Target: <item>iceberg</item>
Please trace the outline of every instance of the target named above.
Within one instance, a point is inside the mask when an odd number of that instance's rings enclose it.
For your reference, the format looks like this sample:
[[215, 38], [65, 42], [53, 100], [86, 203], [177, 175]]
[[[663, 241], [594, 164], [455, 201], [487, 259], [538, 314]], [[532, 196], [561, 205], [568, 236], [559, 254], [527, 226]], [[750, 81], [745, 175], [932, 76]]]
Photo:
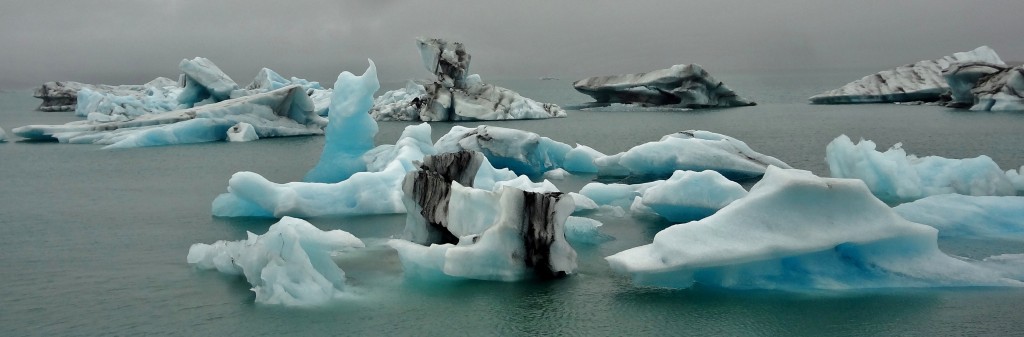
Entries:
[[375, 66], [371, 59], [369, 68], [359, 77], [347, 71], [339, 74], [332, 97], [329, 112], [329, 122], [326, 128], [326, 140], [320, 160], [316, 166], [308, 172], [304, 180], [310, 182], [334, 183], [347, 179], [355, 173], [366, 170], [366, 164], [361, 157], [374, 147], [374, 137], [378, 131], [377, 123], [367, 113], [373, 103], [373, 95], [379, 88]]
[[1024, 66], [1011, 67], [985, 77], [979, 81], [977, 86], [971, 92], [975, 98], [975, 104], [969, 109], [973, 111], [1024, 111]]
[[968, 108], [974, 105], [975, 97], [972, 91], [977, 85], [980, 80], [1007, 69], [1005, 65], [982, 62], [963, 62], [952, 64], [947, 68], [942, 71], [942, 75], [946, 82], [950, 88], [951, 100], [945, 105], [949, 107]]
[[679, 288], [687, 288], [696, 283], [713, 287], [748, 289], [784, 289], [789, 290], [953, 286], [1024, 286], [1024, 282], [1008, 277], [1008, 273], [947, 255], [938, 249], [936, 229], [906, 220], [872, 195], [862, 181], [853, 179], [819, 178], [807, 171], [791, 170], [770, 167], [748, 194], [705, 219], [672, 226], [656, 234], [652, 243], [606, 257], [613, 270], [629, 275], [635, 284]]
[[267, 233], [258, 235], [248, 232], [248, 239], [239, 241], [218, 241], [212, 244], [196, 243], [189, 248], [186, 262], [202, 270], [216, 270], [225, 274], [243, 276], [251, 284], [256, 295], [255, 302], [263, 304], [293, 306], [316, 306], [346, 296], [345, 272], [331, 259], [334, 253], [365, 247], [363, 242], [349, 233], [340, 230], [322, 231], [302, 219], [285, 217], [268, 229]]
[[508, 89], [483, 83], [479, 75], [468, 75], [470, 58], [462, 43], [437, 39], [418, 38], [417, 44], [424, 67], [436, 78], [428, 83], [422, 84], [411, 82], [404, 88], [390, 91], [374, 100], [371, 114], [375, 120], [422, 121], [459, 121], [525, 119], [541, 119], [566, 116], [565, 111], [556, 105], [537, 102]]
[[554, 169], [561, 168], [566, 155], [572, 148], [564, 143], [558, 142], [531, 132], [513, 129], [482, 125], [475, 128], [468, 128], [456, 125], [446, 134], [438, 139], [434, 146], [439, 153], [454, 152], [465, 150], [482, 152], [494, 166], [500, 168], [508, 168], [519, 174], [534, 175], [540, 175]]
[[686, 108], [734, 107], [757, 105], [753, 102], [738, 96], [733, 90], [713, 77], [698, 64], [681, 64], [667, 68], [644, 73], [591, 77], [576, 81], [572, 84], [576, 90], [592, 97], [599, 103], [635, 103], [647, 106], [661, 106], [668, 105]]
[[660, 178], [667, 177], [677, 170], [688, 170], [693, 171], [714, 170], [728, 178], [736, 180], [760, 177], [769, 165], [790, 169], [789, 165], [773, 157], [756, 152], [745, 143], [737, 139], [724, 135], [702, 130], [689, 130], [664, 136], [658, 141], [639, 145], [619, 154], [595, 158], [594, 163], [600, 176], [647, 176]]
[[0, 142], [2, 142], [6, 141], [6, 134], [3, 128], [1, 126], [0, 129]]
[[575, 245], [599, 244], [614, 239], [610, 236], [602, 233], [598, 230], [603, 225], [600, 221], [583, 217], [569, 216], [565, 222], [564, 227], [564, 233], [566, 240]]
[[826, 146], [826, 158], [832, 178], [855, 178], [864, 181], [873, 194], [884, 200], [892, 202], [906, 202], [932, 195], [952, 193], [979, 196], [985, 195], [996, 196], [1009, 196], [1016, 195], [1017, 191], [1009, 177], [990, 157], [982, 155], [975, 158], [959, 159], [951, 159], [935, 156], [919, 157], [907, 154], [899, 142], [885, 152], [876, 151], [876, 143], [864, 139], [855, 145], [847, 135], [840, 135]]
[[35, 90], [33, 96], [44, 100], [37, 110], [50, 112], [57, 111], [75, 111], [78, 104], [79, 92], [84, 89], [103, 95], [137, 97], [154, 95], [145, 93], [152, 88], [158, 88], [177, 87], [177, 82], [163, 77], [159, 77], [145, 84], [141, 85], [97, 85], [87, 84], [71, 81], [65, 81], [47, 82]]
[[931, 196], [894, 207], [894, 211], [907, 220], [931, 226], [937, 228], [939, 237], [956, 237], [1024, 240], [1024, 197], [1016, 196], [970, 196], [955, 194], [944, 194]]
[[74, 109], [76, 116], [86, 117], [90, 114], [95, 113], [111, 116], [135, 117], [146, 114], [171, 111], [181, 108], [177, 99], [183, 89], [177, 82], [161, 77], [145, 84], [137, 90], [99, 90], [94, 86], [85, 86], [78, 91]]
[[260, 138], [323, 134], [322, 127], [327, 121], [313, 113], [313, 104], [299, 86], [289, 86], [273, 91], [219, 102], [188, 109], [143, 115], [132, 118], [121, 118], [113, 119], [101, 114], [90, 114], [90, 119], [59, 125], [32, 125], [16, 128], [12, 131], [17, 135], [28, 139], [47, 140], [55, 139], [63, 143], [104, 144], [108, 148], [125, 148], [206, 142], [225, 140], [229, 129], [240, 122], [251, 124]]
[[[466, 278], [471, 279], [503, 281], [516, 281], [533, 278], [548, 279], [563, 277], [573, 273], [576, 267], [576, 253], [565, 239], [564, 224], [568, 216], [574, 209], [573, 200], [560, 193], [546, 193], [526, 192], [513, 187], [503, 187], [496, 192], [484, 191], [479, 196], [488, 200], [496, 214], [490, 214], [494, 220], [493, 224], [482, 223], [483, 232], [460, 237], [457, 244], [433, 244], [425, 246], [404, 240], [394, 239], [387, 243], [398, 252], [407, 277], [420, 278], [429, 280]], [[449, 222], [462, 214], [450, 213]]]
[[938, 101], [942, 95], [950, 90], [950, 86], [942, 75], [942, 71], [954, 63], [975, 62], [983, 62], [999, 65], [1006, 65], [993, 50], [987, 46], [981, 46], [971, 51], [965, 52], [960, 52], [934, 60], [925, 60], [887, 70], [868, 76], [835, 89], [810, 97], [810, 101], [815, 104], [881, 103], [923, 101]]
[[708, 170], [698, 172], [681, 170], [674, 172], [669, 179], [639, 184], [616, 184], [588, 183], [579, 191], [582, 196], [590, 199], [595, 205], [619, 207], [631, 210], [634, 214], [653, 213], [673, 222], [684, 222], [703, 218], [709, 216], [730, 203], [745, 196], [747, 192], [739, 184], [729, 180], [717, 172]]
[[254, 127], [250, 124], [243, 122], [241, 122], [230, 128], [227, 132], [228, 141], [233, 142], [246, 142], [256, 140], [259, 138], [256, 132]]
[[183, 59], [179, 64], [179, 68], [184, 74], [185, 92], [178, 101], [183, 104], [193, 104], [206, 97], [211, 97], [216, 101], [222, 101], [231, 98], [232, 92], [239, 89], [238, 84], [227, 75], [209, 59], [200, 57], [196, 57], [191, 60]]

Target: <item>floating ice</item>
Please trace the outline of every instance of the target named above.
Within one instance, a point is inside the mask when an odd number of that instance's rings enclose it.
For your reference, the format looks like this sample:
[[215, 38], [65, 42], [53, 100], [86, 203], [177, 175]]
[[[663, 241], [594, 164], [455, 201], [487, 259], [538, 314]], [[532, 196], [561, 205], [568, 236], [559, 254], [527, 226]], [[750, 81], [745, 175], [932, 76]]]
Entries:
[[975, 105], [971, 107], [971, 111], [1024, 111], [1024, 66], [1016, 66], [1018, 67], [1008, 68], [983, 79], [978, 84], [971, 92], [975, 97]]
[[436, 77], [432, 82], [422, 85], [410, 82], [405, 88], [387, 92], [375, 100], [370, 114], [375, 120], [436, 121], [530, 119], [540, 119], [566, 116], [565, 111], [556, 105], [536, 102], [508, 89], [483, 83], [479, 75], [468, 75], [470, 57], [462, 43], [435, 39], [418, 38], [417, 43], [425, 68]]
[[600, 176], [636, 176], [667, 177], [677, 170], [689, 170], [693, 171], [714, 170], [731, 179], [757, 178], [763, 174], [767, 166], [772, 165], [783, 168], [791, 168], [787, 164], [773, 157], [753, 151], [746, 143], [728, 136], [707, 131], [689, 130], [664, 136], [658, 141], [639, 145], [619, 154], [601, 157], [594, 160]]
[[218, 241], [212, 244], [195, 244], [190, 247], [186, 261], [199, 269], [214, 269], [226, 274], [244, 276], [256, 294], [255, 303], [295, 306], [313, 306], [344, 296], [346, 291], [345, 274], [333, 261], [332, 254], [341, 251], [365, 247], [363, 242], [349, 233], [340, 230], [322, 231], [305, 221], [295, 218], [285, 217], [269, 228], [265, 235], [257, 235], [249, 232], [246, 241]]
[[995, 64], [984, 62], [962, 62], [952, 64], [947, 68], [942, 71], [942, 75], [949, 87], [951, 92], [951, 101], [945, 106], [963, 108], [971, 108], [975, 103], [975, 95], [971, 92], [977, 86], [979, 81], [996, 73], [1006, 70], [1008, 67], [1001, 64]]
[[567, 177], [571, 175], [569, 172], [561, 168], [550, 170], [544, 173], [543, 176], [545, 179], [560, 180], [566, 179]]
[[[122, 116], [129, 118], [147, 114], [171, 111], [181, 108], [177, 98], [183, 89], [176, 82], [166, 78], [160, 77], [134, 90], [101, 90], [95, 86], [84, 86], [77, 93], [76, 104], [74, 108], [76, 116], [85, 117], [95, 113], [110, 116]], [[122, 88], [133, 88], [136, 86], [118, 86]]]
[[202, 98], [204, 94], [212, 97], [217, 101], [222, 101], [230, 98], [232, 91], [239, 89], [238, 84], [234, 81], [210, 60], [202, 57], [196, 57], [191, 60], [183, 59], [179, 64], [179, 69], [185, 74], [186, 92], [191, 92], [190, 90], [204, 93], [192, 95], [185, 93], [179, 100], [183, 105], [200, 101], [192, 97], [197, 97]]
[[[407, 276], [430, 279], [462, 278], [505, 281], [516, 281], [534, 277], [543, 279], [561, 277], [573, 273], [576, 267], [576, 253], [564, 238], [564, 223], [574, 207], [571, 199], [559, 193], [542, 193], [526, 192], [510, 187], [504, 187], [491, 199], [498, 212], [494, 217], [494, 222], [478, 235], [468, 235], [458, 239], [458, 245], [447, 244], [424, 246], [403, 240], [390, 240], [389, 245], [397, 250]], [[456, 215], [448, 219], [453, 220]]]
[[374, 147], [374, 137], [378, 131], [377, 123], [367, 114], [373, 103], [373, 95], [379, 88], [375, 66], [371, 60], [370, 65], [361, 77], [346, 71], [340, 74], [335, 84], [329, 111], [329, 122], [326, 128], [326, 140], [320, 160], [316, 166], [306, 174], [305, 181], [312, 182], [334, 183], [347, 179], [355, 173], [366, 170], [366, 165], [361, 156]]
[[943, 194], [924, 198], [897, 206], [893, 209], [905, 219], [937, 228], [939, 237], [963, 237], [1009, 239], [1024, 240], [1024, 197], [1014, 196], [968, 196], [956, 194]]
[[0, 129], [0, 142], [4, 142], [6, 139], [6, 134], [3, 128], [1, 126]]
[[600, 232], [599, 229], [603, 224], [599, 221], [593, 219], [582, 217], [569, 216], [564, 225], [564, 233], [565, 237], [570, 243], [577, 244], [597, 244], [608, 241], [613, 239], [613, 238]]
[[592, 182], [584, 186], [580, 191], [580, 195], [589, 199], [594, 203], [601, 206], [605, 205], [629, 208], [636, 197], [640, 197], [648, 189], [664, 182], [664, 180], [659, 180], [651, 182], [639, 184], [620, 184], [616, 183], [608, 184]]
[[593, 77], [583, 79], [572, 83], [576, 90], [593, 97], [598, 103], [637, 103], [645, 105], [669, 105], [688, 108], [730, 107], [755, 105], [755, 103], [740, 97], [727, 86], [713, 77], [697, 64], [681, 64], [667, 68], [644, 73]]
[[259, 138], [254, 128], [251, 124], [241, 122], [230, 128], [227, 132], [227, 137], [229, 141], [234, 142], [246, 142], [256, 140]]
[[642, 204], [668, 220], [674, 222], [681, 222], [699, 219], [709, 216], [732, 202], [745, 196], [747, 192], [737, 183], [731, 181], [714, 171], [676, 171], [669, 179], [646, 189], [641, 195]]
[[961, 52], [935, 60], [925, 60], [877, 73], [847, 84], [840, 88], [831, 90], [811, 97], [810, 102], [817, 104], [874, 103], [922, 101], [937, 101], [942, 94], [948, 91], [950, 87], [942, 75], [942, 71], [952, 64], [960, 62], [984, 62], [1001, 65], [1005, 64], [993, 50], [985, 45], [968, 52]]
[[1006, 172], [1000, 169], [992, 159], [983, 155], [975, 158], [961, 159], [949, 159], [935, 156], [919, 157], [907, 154], [899, 142], [885, 152], [875, 151], [876, 145], [872, 141], [862, 140], [855, 145], [846, 135], [841, 135], [826, 146], [826, 157], [832, 177], [843, 178], [856, 178], [864, 181], [872, 192], [881, 199], [889, 201], [909, 201], [932, 195], [952, 193], [971, 195], [987, 195], [1002, 196], [1015, 195], [1016, 191]]
[[577, 144], [576, 147], [569, 151], [565, 156], [563, 165], [566, 170], [571, 172], [588, 173], [598, 173], [598, 167], [593, 163], [597, 159], [606, 155], [585, 145]]
[[20, 127], [13, 130], [15, 134], [28, 139], [57, 140], [64, 143], [106, 144], [108, 148], [124, 148], [194, 143], [226, 140], [228, 129], [240, 122], [250, 123], [260, 138], [321, 134], [325, 120], [313, 113], [313, 104], [299, 86], [290, 86], [277, 90], [182, 110], [144, 115], [133, 118], [99, 119], [72, 122], [64, 125], [32, 125]]
[[468, 128], [456, 125], [446, 134], [437, 140], [435, 147], [439, 153], [454, 152], [462, 150], [477, 151], [483, 153], [495, 167], [508, 168], [519, 174], [537, 175], [562, 166], [567, 153], [571, 150], [570, 146], [530, 132], [520, 130], [489, 126], [483, 125], [476, 128]]
[[[175, 81], [163, 77], [159, 77], [148, 83], [143, 85], [116, 85], [118, 86], [85, 84], [72, 81], [67, 81], [47, 82], [35, 90], [33, 96], [44, 100], [37, 109], [41, 111], [72, 111], [76, 110], [77, 101], [80, 89], [88, 89], [93, 92], [108, 94], [116, 96], [140, 96], [152, 87], [159, 87], [178, 86]], [[80, 114], [83, 117], [86, 113]]]
[[852, 289], [894, 287], [958, 286], [1024, 286], [1022, 282], [1007, 277], [1007, 273], [946, 255], [937, 247], [937, 231], [933, 228], [905, 220], [872, 195], [861, 180], [820, 178], [808, 172], [770, 167], [747, 196], [732, 203], [708, 218], [670, 227], [656, 234], [653, 243], [624, 251], [606, 258], [613, 270], [630, 275], [636, 284], [685, 288], [697, 283], [715, 287], [757, 289]]

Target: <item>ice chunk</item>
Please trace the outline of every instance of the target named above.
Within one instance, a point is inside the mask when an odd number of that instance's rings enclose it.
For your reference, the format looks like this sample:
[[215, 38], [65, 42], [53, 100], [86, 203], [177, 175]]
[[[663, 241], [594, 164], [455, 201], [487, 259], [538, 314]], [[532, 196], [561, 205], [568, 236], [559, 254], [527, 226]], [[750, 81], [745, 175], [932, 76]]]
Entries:
[[686, 288], [696, 283], [715, 287], [769, 289], [851, 289], [893, 287], [957, 286], [1024, 286], [1024, 282], [1010, 278], [1004, 273], [946, 255], [937, 247], [937, 232], [934, 228], [905, 220], [872, 195], [861, 180], [820, 178], [808, 172], [770, 167], [746, 197], [732, 203], [708, 218], [670, 227], [656, 234], [653, 243], [621, 252], [606, 258], [613, 270], [630, 275], [636, 284]]
[[561, 168], [550, 170], [544, 173], [543, 176], [546, 179], [558, 180], [562, 180], [571, 175], [569, 172]]
[[707, 131], [690, 130], [664, 136], [658, 141], [639, 145], [619, 154], [597, 158], [594, 162], [598, 169], [600, 175], [611, 176], [648, 176], [661, 178], [667, 177], [677, 170], [689, 170], [693, 171], [714, 170], [731, 179], [757, 178], [763, 174], [767, 166], [772, 165], [782, 168], [791, 168], [787, 164], [773, 157], [753, 151], [746, 143], [728, 136]]
[[1016, 66], [1018, 67], [1009, 68], [993, 74], [981, 80], [976, 87], [971, 92], [975, 97], [975, 105], [971, 107], [971, 111], [1024, 111], [1024, 66]]
[[659, 180], [651, 182], [639, 184], [621, 184], [615, 183], [611, 184], [597, 183], [589, 183], [582, 188], [579, 193], [590, 200], [597, 205], [607, 205], [628, 208], [632, 203], [635, 198], [640, 196], [648, 189], [664, 182], [664, 180]]
[[613, 239], [613, 238], [600, 232], [599, 229], [603, 224], [599, 221], [593, 219], [581, 217], [569, 216], [565, 222], [564, 229], [565, 238], [571, 243], [576, 244], [597, 244], [608, 241]]
[[[222, 101], [230, 98], [232, 91], [239, 89], [238, 84], [234, 81], [210, 60], [202, 57], [196, 57], [191, 60], [183, 59], [179, 64], [179, 69], [185, 74], [186, 82], [197, 86], [190, 88], [186, 85], [187, 89], [202, 91], [207, 93], [217, 101]], [[194, 103], [198, 101], [190, 97], [180, 102], [184, 104]], [[198, 94], [193, 97], [202, 98]]]
[[329, 115], [329, 122], [326, 129], [326, 140], [320, 160], [316, 166], [306, 174], [305, 181], [312, 182], [334, 183], [347, 179], [355, 173], [366, 171], [366, 164], [361, 157], [374, 146], [374, 137], [378, 131], [378, 126], [368, 112], [373, 103], [373, 95], [379, 88], [375, 66], [371, 59], [369, 68], [360, 77], [346, 71], [340, 74], [335, 85]]
[[597, 209], [599, 206], [590, 198], [585, 196], [578, 193], [571, 192], [567, 194], [574, 200], [576, 208], [574, 213], [593, 210]]
[[227, 137], [229, 141], [234, 142], [246, 142], [256, 140], [259, 138], [252, 125], [244, 122], [241, 122], [230, 128], [227, 132]]
[[415, 121], [420, 119], [419, 114], [424, 102], [427, 93], [423, 85], [418, 84], [410, 80], [405, 88], [389, 91], [382, 95], [374, 99], [374, 103], [370, 113], [373, 118], [378, 121]]
[[817, 104], [874, 103], [894, 102], [933, 101], [939, 100], [941, 94], [949, 91], [950, 87], [942, 75], [942, 71], [954, 63], [967, 62], [983, 62], [1001, 65], [1006, 65], [993, 50], [987, 46], [982, 46], [968, 52], [960, 52], [934, 60], [925, 60], [883, 71], [849, 83], [840, 88], [831, 90], [811, 97], [810, 102]]
[[737, 183], [731, 181], [714, 171], [676, 171], [670, 178], [647, 189], [641, 195], [642, 204], [668, 220], [674, 222], [684, 222], [704, 218], [714, 213], [732, 202], [745, 196], [747, 192]]
[[136, 90], [102, 90], [94, 86], [87, 86], [80, 89], [77, 94], [76, 104], [74, 109], [77, 116], [85, 117], [95, 113], [110, 116], [122, 116], [130, 118], [146, 114], [179, 110], [178, 96], [183, 89], [176, 82], [160, 77], [136, 89], [132, 86], [119, 86], [119, 88], [130, 88]]
[[17, 128], [12, 131], [19, 136], [31, 139], [55, 139], [64, 143], [106, 144], [108, 148], [123, 148], [180, 144], [226, 140], [228, 129], [240, 122], [250, 123], [260, 138], [321, 134], [325, 119], [314, 114], [312, 103], [299, 86], [290, 86], [270, 92], [238, 98], [188, 109], [144, 115], [132, 118], [96, 119], [72, 122], [62, 125], [30, 125]]
[[6, 139], [6, 134], [3, 128], [1, 126], [0, 129], [0, 142], [4, 142]]
[[645, 73], [592, 77], [573, 82], [576, 91], [592, 96], [598, 103], [638, 103], [646, 105], [670, 105], [688, 108], [728, 107], [756, 105], [755, 103], [739, 96], [727, 86], [713, 77], [698, 64], [682, 64]]
[[484, 154], [495, 167], [508, 168], [519, 174], [534, 175], [539, 175], [547, 171], [562, 167], [565, 156], [572, 148], [564, 143], [558, 142], [531, 132], [483, 125], [476, 128], [468, 128], [456, 125], [448, 133], [437, 140], [435, 147], [440, 153], [461, 151], [460, 150], [478, 151]]
[[949, 159], [935, 156], [919, 157], [907, 154], [899, 142], [885, 152], [878, 152], [874, 142], [865, 139], [855, 145], [848, 136], [841, 135], [826, 146], [826, 157], [832, 177], [843, 178], [854, 178], [863, 180], [874, 194], [880, 198], [892, 202], [909, 201], [932, 195], [951, 193], [971, 195], [987, 195], [1004, 196], [1016, 194], [1015, 188], [1003, 170], [990, 158], [983, 155], [975, 158], [961, 159]]
[[498, 211], [495, 222], [479, 235], [468, 235], [460, 238], [457, 245], [450, 244], [423, 246], [403, 240], [390, 240], [389, 245], [397, 250], [408, 276], [432, 279], [447, 277], [505, 281], [515, 281], [534, 277], [543, 279], [561, 277], [573, 273], [576, 267], [576, 253], [565, 239], [563, 226], [569, 214], [573, 211], [572, 199], [558, 193], [540, 193], [526, 192], [510, 187], [501, 188], [496, 201]]
[[302, 219], [284, 217], [263, 235], [248, 234], [248, 239], [240, 241], [219, 241], [213, 244], [195, 244], [190, 247], [186, 261], [199, 269], [215, 269], [226, 274], [244, 276], [256, 294], [255, 303], [295, 306], [314, 306], [342, 297], [346, 293], [345, 272], [334, 263], [331, 253], [364, 247], [363, 241], [342, 230], [322, 231]]
[[249, 172], [237, 172], [229, 180], [228, 192], [217, 197], [212, 204], [212, 215], [226, 217], [252, 216], [259, 217], [276, 217], [287, 216], [306, 217], [401, 213], [407, 211], [402, 200], [403, 195], [401, 187], [406, 174], [415, 168], [414, 162], [422, 159], [425, 155], [434, 153], [430, 143], [430, 126], [425, 124], [409, 126], [395, 145], [383, 145], [368, 152], [366, 157], [353, 159], [362, 161], [373, 172], [359, 172], [339, 183], [319, 183], [297, 182], [276, 184], [255, 173]]
[[[44, 100], [37, 109], [41, 111], [75, 111], [76, 109], [79, 92], [84, 89], [88, 89], [93, 92], [105, 95], [122, 96], [138, 96], [145, 92], [151, 88], [158, 88], [177, 87], [177, 82], [163, 77], [159, 77], [143, 85], [119, 85], [115, 86], [86, 84], [70, 81], [47, 82], [35, 90], [33, 96]], [[79, 116], [84, 116], [89, 112], [78, 113]]]
[[598, 168], [594, 163], [597, 158], [604, 157], [606, 155], [587, 146], [576, 143], [576, 147], [566, 153], [563, 165], [566, 170], [571, 172], [588, 173], [598, 173]]
[[462, 43], [434, 38], [425, 38], [421, 37], [417, 39], [417, 46], [425, 68], [437, 77], [437, 81], [447, 88], [464, 88], [471, 57], [466, 51]]
[[897, 206], [893, 209], [904, 218], [911, 221], [928, 225], [939, 229], [939, 237], [964, 237], [1010, 239], [1024, 240], [1024, 197], [1014, 196], [969, 196], [954, 194], [943, 194], [924, 198]]
[[952, 64], [947, 68], [942, 71], [942, 75], [951, 89], [951, 101], [945, 105], [952, 107], [968, 108], [974, 105], [975, 101], [975, 97], [972, 91], [978, 84], [981, 79], [1007, 69], [1005, 65], [982, 62], [963, 62]]

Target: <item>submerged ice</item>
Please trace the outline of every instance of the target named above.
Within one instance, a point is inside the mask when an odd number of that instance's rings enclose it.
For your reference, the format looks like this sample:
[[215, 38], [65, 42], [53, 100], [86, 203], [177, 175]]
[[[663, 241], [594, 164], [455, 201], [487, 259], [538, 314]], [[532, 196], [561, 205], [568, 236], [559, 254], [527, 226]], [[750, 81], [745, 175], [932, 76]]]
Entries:
[[713, 215], [701, 220], [672, 226], [656, 234], [653, 243], [621, 252], [606, 258], [613, 270], [630, 275], [636, 284], [685, 288], [697, 283], [714, 287], [750, 289], [845, 289], [944, 286], [1024, 286], [1005, 272], [944, 254], [938, 248], [935, 228], [905, 220], [881, 201], [875, 198], [860, 180], [815, 177], [811, 172], [770, 167], [761, 181], [755, 185], [747, 196], [732, 203]]
[[345, 273], [332, 259], [333, 253], [365, 247], [362, 241], [349, 233], [340, 230], [322, 231], [302, 219], [284, 217], [277, 223], [271, 226], [265, 234], [259, 235], [248, 232], [248, 238], [240, 241], [218, 241], [212, 244], [196, 243], [189, 248], [187, 262], [199, 269], [214, 270], [227, 274], [243, 276], [252, 286], [256, 303], [295, 306], [309, 306], [321, 304], [346, 295]]

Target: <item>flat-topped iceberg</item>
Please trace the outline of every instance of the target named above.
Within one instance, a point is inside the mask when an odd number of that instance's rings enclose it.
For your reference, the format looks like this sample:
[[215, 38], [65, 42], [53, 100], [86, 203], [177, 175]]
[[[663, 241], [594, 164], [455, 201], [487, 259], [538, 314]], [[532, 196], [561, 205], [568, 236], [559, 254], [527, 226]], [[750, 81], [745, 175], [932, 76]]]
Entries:
[[111, 119], [104, 115], [92, 114], [88, 120], [72, 122], [64, 125], [32, 125], [20, 127], [13, 130], [16, 135], [26, 138], [43, 140], [55, 139], [63, 143], [104, 144], [108, 148], [124, 148], [194, 143], [225, 140], [229, 129], [240, 122], [251, 124], [259, 138], [321, 134], [325, 120], [314, 113], [312, 103], [300, 86], [289, 86], [277, 90], [182, 110], [143, 115], [137, 117]]
[[874, 197], [861, 181], [853, 179], [818, 178], [809, 172], [770, 167], [749, 194], [705, 219], [672, 226], [656, 234], [653, 243], [624, 251], [606, 258], [613, 270], [630, 275], [636, 284], [681, 288], [687, 288], [696, 283], [714, 287], [749, 289], [848, 289], [945, 286], [1024, 286], [1024, 282], [1008, 277], [1007, 273], [944, 254], [937, 246], [937, 229], [905, 220], [884, 203]]
[[471, 57], [466, 51], [462, 43], [437, 39], [418, 38], [417, 44], [424, 66], [435, 78], [428, 83], [420, 84], [411, 82], [404, 88], [390, 91], [377, 98], [370, 113], [375, 120], [424, 121], [460, 121], [483, 120], [533, 119], [541, 119], [566, 116], [565, 111], [556, 105], [537, 102], [508, 89], [483, 83], [479, 75], [469, 75], [468, 70]]
[[837, 89], [830, 90], [811, 97], [810, 102], [817, 104], [879, 103], [922, 101], [938, 101], [942, 95], [951, 89], [941, 72], [952, 64], [964, 62], [983, 62], [1000, 65], [1006, 65], [993, 50], [987, 46], [981, 46], [971, 51], [965, 52], [960, 52], [934, 60], [925, 60], [883, 71], [849, 83]]
[[366, 247], [363, 242], [349, 233], [342, 230], [322, 231], [302, 219], [284, 217], [277, 223], [271, 226], [265, 234], [259, 235], [247, 232], [249, 238], [239, 241], [218, 241], [212, 244], [196, 243], [189, 248], [187, 262], [199, 269], [216, 270], [225, 274], [243, 276], [252, 286], [256, 303], [292, 306], [315, 306], [346, 295], [345, 272], [332, 260], [332, 254], [353, 249]]
[[[33, 96], [44, 100], [37, 109], [41, 111], [76, 111], [79, 97], [79, 92], [84, 89], [101, 95], [135, 97], [162, 97], [160, 93], [147, 92], [154, 88], [164, 89], [170, 87], [178, 87], [177, 82], [163, 77], [159, 77], [143, 85], [101, 85], [87, 84], [71, 81], [65, 81], [47, 82], [35, 90]], [[131, 102], [120, 102], [129, 106], [123, 108], [130, 109]]]
[[1003, 171], [990, 157], [982, 155], [975, 158], [959, 159], [950, 159], [936, 156], [918, 157], [914, 155], [908, 155], [899, 142], [885, 152], [877, 152], [875, 143], [864, 139], [855, 144], [846, 135], [840, 135], [826, 146], [826, 159], [832, 176], [839, 178], [854, 178], [862, 180], [875, 195], [884, 200], [892, 202], [910, 201], [932, 195], [954, 193], [979, 196], [983, 195], [1000, 196], [1016, 195], [1017, 191], [1007, 172]]
[[575, 89], [594, 98], [599, 103], [633, 103], [660, 106], [668, 105], [689, 108], [729, 107], [755, 105], [755, 103], [739, 96], [727, 86], [713, 77], [698, 64], [681, 64], [667, 68], [644, 73], [591, 77], [580, 80], [573, 83]]
[[634, 212], [653, 213], [673, 222], [684, 222], [704, 218], [714, 213], [732, 202], [745, 196], [747, 192], [737, 183], [729, 180], [717, 172], [707, 170], [702, 172], [688, 171], [675, 171], [669, 179], [639, 184], [615, 184], [589, 183], [580, 190], [581, 195], [590, 199], [597, 205], [604, 205], [620, 207]]
[[970, 196], [955, 194], [946, 194], [927, 197], [892, 208], [904, 218], [911, 221], [931, 226], [937, 228], [939, 237], [958, 237], [1024, 240], [1024, 197], [1014, 196]]
[[659, 141], [642, 144], [620, 153], [596, 158], [594, 162], [599, 175], [608, 176], [647, 176], [660, 178], [667, 177], [677, 170], [688, 170], [692, 171], [715, 170], [730, 179], [740, 179], [755, 178], [761, 176], [769, 165], [790, 169], [789, 165], [773, 157], [756, 152], [745, 143], [737, 139], [724, 135], [702, 130], [689, 130], [664, 136]]

